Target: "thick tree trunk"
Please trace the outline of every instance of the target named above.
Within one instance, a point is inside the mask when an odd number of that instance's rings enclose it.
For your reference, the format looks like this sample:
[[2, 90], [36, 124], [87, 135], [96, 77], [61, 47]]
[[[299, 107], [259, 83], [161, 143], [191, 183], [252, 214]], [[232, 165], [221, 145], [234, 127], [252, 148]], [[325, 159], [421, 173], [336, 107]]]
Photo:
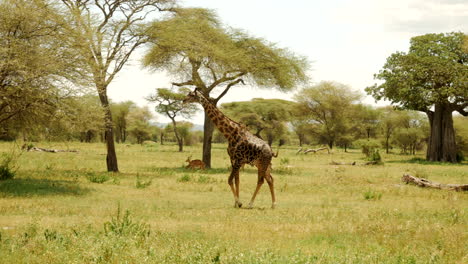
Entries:
[[449, 162], [456, 163], [456, 152], [455, 133], [454, 131], [452, 114], [453, 110], [449, 104], [436, 104], [435, 107], [434, 112], [427, 112], [428, 115], [430, 126], [431, 131], [428, 143], [426, 159], [430, 161], [436, 161]]
[[202, 158], [206, 168], [211, 168], [211, 148], [212, 140], [214, 129], [214, 125], [205, 110], [204, 130], [203, 145], [203, 149]]
[[118, 172], [118, 165], [116, 153], [115, 149], [114, 138], [113, 128], [112, 115], [110, 109], [105, 87], [98, 87], [98, 91], [101, 104], [104, 109], [104, 118], [105, 126], [104, 137], [106, 142], [107, 150], [107, 155], [106, 159], [107, 167], [107, 171], [112, 172]]

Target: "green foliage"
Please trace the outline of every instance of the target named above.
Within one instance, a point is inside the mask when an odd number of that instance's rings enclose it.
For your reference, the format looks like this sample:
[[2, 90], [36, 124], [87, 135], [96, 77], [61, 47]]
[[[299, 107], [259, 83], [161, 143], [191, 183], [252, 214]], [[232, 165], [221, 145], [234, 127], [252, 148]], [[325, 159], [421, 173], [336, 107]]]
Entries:
[[369, 190], [365, 192], [364, 195], [363, 194], [365, 200], [380, 200], [382, 197], [382, 193], [371, 190]]
[[152, 127], [150, 121], [153, 116], [150, 111], [148, 107], [133, 107], [128, 116], [127, 124], [128, 126], [127, 130], [129, 134], [137, 144], [142, 144], [146, 140], [150, 140], [152, 132]]
[[111, 111], [113, 119], [114, 126], [116, 139], [117, 142], [126, 142], [128, 134], [128, 126], [129, 120], [128, 116], [131, 111], [136, 107], [135, 103], [131, 101], [126, 101], [124, 102], [116, 103], [112, 103], [110, 107], [111, 107]]
[[428, 34], [411, 38], [410, 52], [397, 52], [388, 57], [386, 63], [381, 71], [375, 75], [376, 79], [383, 80], [384, 84], [367, 87], [366, 91], [377, 99], [386, 99], [407, 109], [424, 111], [428, 111], [432, 105], [439, 103], [449, 103], [450, 98], [455, 99], [452, 104], [454, 109], [458, 110], [457, 105], [463, 105], [467, 100], [468, 96], [466, 86], [468, 75], [468, 53], [462, 51], [463, 42], [466, 37], [464, 33], [458, 32], [441, 34]]
[[125, 213], [122, 215], [120, 203], [118, 205], [117, 212], [116, 216], [111, 218], [111, 220], [104, 223], [104, 231], [106, 235], [123, 236], [142, 237], [142, 238], [150, 236], [150, 228], [148, 224], [141, 222], [137, 222], [130, 217], [130, 211], [125, 209]]
[[94, 183], [98, 183], [100, 184], [105, 182], [109, 180], [110, 180], [110, 176], [108, 174], [104, 173], [100, 173], [88, 172], [86, 175], [87, 179], [91, 182]]
[[293, 110], [297, 105], [293, 102], [280, 99], [268, 99], [256, 98], [249, 101], [235, 102], [221, 104], [221, 110], [227, 115], [233, 117], [240, 122], [246, 125], [252, 133], [266, 140], [271, 144], [274, 140], [278, 140], [285, 136], [287, 132], [286, 124], [291, 118], [293, 114]]
[[347, 86], [342, 84], [330, 82], [322, 82], [314, 86], [301, 90], [295, 97], [299, 105], [299, 109], [304, 115], [303, 119], [312, 126], [311, 133], [313, 133], [320, 143], [326, 143], [331, 149], [341, 136], [349, 133], [352, 128], [349, 122], [352, 111], [348, 110], [361, 99], [361, 95], [353, 91]]
[[0, 164], [0, 180], [6, 180], [13, 179], [15, 175], [15, 174], [9, 167], [4, 164]]
[[15, 176], [17, 168], [18, 170], [18, 165], [17, 163], [21, 153], [19, 154], [17, 153], [15, 148], [13, 148], [13, 150], [9, 153], [1, 153], [0, 158], [0, 181], [13, 179]]
[[208, 183], [216, 183], [217, 181], [217, 180], [209, 176], [204, 175], [200, 175], [197, 180], [197, 183], [207, 184]]
[[192, 178], [189, 174], [185, 174], [183, 175], [176, 180], [179, 182], [188, 182], [192, 180]]
[[140, 176], [137, 174], [136, 178], [135, 187], [138, 189], [143, 189], [151, 185], [152, 184], [152, 180], [150, 179], [151, 180], [147, 180], [145, 181], [141, 180]]
[[295, 87], [297, 83], [306, 80], [307, 63], [305, 58], [298, 56], [287, 50], [278, 48], [262, 39], [250, 37], [238, 30], [228, 29], [222, 26], [216, 15], [213, 11], [199, 8], [187, 8], [185, 9], [178, 9], [170, 19], [153, 23], [149, 34], [152, 44], [151, 48], [144, 58], [144, 65], [156, 69], [166, 69], [177, 75], [183, 75], [187, 72], [191, 72], [195, 76], [190, 76], [188, 84], [204, 89], [204, 93], [208, 94], [216, 86], [230, 84], [236, 84], [243, 81], [251, 80], [252, 84], [264, 87], [274, 87], [280, 89], [289, 90]]
[[453, 120], [454, 124], [455, 134], [456, 138], [455, 138], [457, 146], [457, 152], [460, 156], [468, 156], [468, 118], [466, 117], [459, 116], [455, 116]]
[[377, 150], [382, 147], [381, 146], [380, 142], [378, 140], [370, 139], [362, 139], [355, 141], [353, 144], [358, 147], [361, 148], [362, 153], [369, 157], [374, 154], [376, 150]]
[[378, 149], [376, 149], [369, 155], [368, 160], [371, 161], [379, 163], [377, 164], [382, 164], [382, 159]]
[[68, 35], [63, 33], [67, 24], [56, 6], [42, 0], [25, 1], [21, 0], [6, 0], [0, 2], [0, 73], [0, 103], [1, 107], [0, 116], [1, 128], [11, 126], [16, 128], [28, 126], [28, 130], [40, 124], [47, 124], [60, 103], [59, 99], [70, 93], [72, 89], [68, 82], [73, 82], [75, 87], [86, 83], [86, 70], [81, 68], [82, 64], [77, 58], [76, 51], [70, 44]]

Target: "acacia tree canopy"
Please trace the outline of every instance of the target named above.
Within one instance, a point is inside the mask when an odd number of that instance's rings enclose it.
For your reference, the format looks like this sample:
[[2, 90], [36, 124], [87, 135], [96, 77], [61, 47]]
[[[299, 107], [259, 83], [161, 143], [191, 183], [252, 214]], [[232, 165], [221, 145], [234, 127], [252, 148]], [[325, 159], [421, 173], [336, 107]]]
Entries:
[[297, 103], [280, 99], [269, 99], [255, 98], [250, 101], [236, 102], [226, 103], [222, 104], [221, 109], [228, 115], [233, 117], [237, 120], [248, 126], [256, 136], [266, 139], [271, 146], [273, 140], [277, 139], [284, 135], [287, 130], [286, 128], [286, 124], [291, 118], [294, 107]]
[[70, 38], [65, 32], [65, 19], [57, 7], [46, 0], [6, 0], [0, 2], [0, 124], [12, 120], [23, 122], [29, 121], [33, 123], [46, 116], [50, 116], [62, 99], [68, 96], [73, 92], [73, 88], [86, 83], [87, 70], [83, 68], [82, 60], [77, 59], [76, 52], [70, 44]]
[[351, 106], [360, 100], [361, 95], [351, 90], [348, 86], [338, 83], [324, 81], [314, 86], [302, 90], [294, 97], [299, 104], [300, 111], [304, 113], [304, 117], [307, 122], [311, 124], [316, 124], [316, 128], [313, 133], [331, 148], [332, 148], [337, 141], [344, 134], [349, 130], [349, 118]]
[[[239, 30], [224, 27], [212, 11], [198, 8], [191, 8], [187, 9], [175, 9], [174, 16], [164, 21], [154, 22], [149, 34], [151, 46], [143, 61], [144, 65], [154, 70], [166, 70], [177, 77], [177, 82], [172, 83], [176, 86], [184, 86], [198, 89], [209, 99], [213, 92], [217, 94], [212, 100], [215, 105], [233, 87], [240, 83], [266, 88], [272, 88], [280, 90], [290, 90], [299, 84], [307, 81], [306, 71], [308, 67], [307, 61], [304, 57], [298, 56], [287, 50], [279, 48], [263, 39], [251, 37]], [[211, 142], [214, 126], [205, 112], [203, 151], [203, 160], [208, 168], [211, 167]]]

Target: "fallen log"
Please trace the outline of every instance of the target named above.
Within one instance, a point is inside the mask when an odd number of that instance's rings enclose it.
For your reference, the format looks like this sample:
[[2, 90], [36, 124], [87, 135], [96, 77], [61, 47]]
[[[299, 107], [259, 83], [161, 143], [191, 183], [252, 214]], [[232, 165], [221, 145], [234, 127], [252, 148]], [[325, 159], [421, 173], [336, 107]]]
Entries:
[[76, 150], [64, 150], [54, 149], [50, 149], [35, 147], [31, 147], [30, 149], [29, 147], [27, 151], [31, 151], [46, 152], [56, 153], [61, 152], [79, 152]]
[[303, 151], [304, 154], [306, 154], [310, 152], [316, 153], [317, 152], [323, 150], [327, 150], [328, 152], [329, 153], [330, 153], [329, 149], [326, 147], [322, 148], [316, 149], [308, 149]]
[[299, 154], [303, 149], [301, 146], [297, 151], [296, 154]]
[[443, 189], [459, 191], [468, 191], [468, 184], [445, 184], [434, 182], [432, 182], [428, 180], [423, 178], [419, 178], [405, 173], [402, 177], [401, 180], [407, 184], [414, 184], [420, 187], [426, 187], [439, 189]]
[[352, 166], [356, 165], [356, 162], [349, 163], [345, 163], [332, 161], [331, 163], [330, 161], [330, 165], [352, 165]]

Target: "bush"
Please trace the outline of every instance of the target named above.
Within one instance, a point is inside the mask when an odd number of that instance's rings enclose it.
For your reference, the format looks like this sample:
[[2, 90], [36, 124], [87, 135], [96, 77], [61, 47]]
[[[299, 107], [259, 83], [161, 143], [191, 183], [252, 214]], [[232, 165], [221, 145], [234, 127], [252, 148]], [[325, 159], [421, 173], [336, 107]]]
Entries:
[[88, 172], [90, 173], [87, 173], [87, 179], [91, 182], [95, 183], [99, 183], [100, 184], [105, 182], [109, 180], [111, 178], [106, 174], [96, 174], [92, 172]]
[[118, 206], [117, 213], [117, 217], [112, 217], [111, 221], [105, 222], [104, 225], [104, 231], [106, 235], [124, 236], [147, 237], [150, 235], [150, 228], [148, 224], [133, 221], [130, 216], [130, 211], [126, 210], [123, 216], [122, 215], [120, 204]]
[[382, 159], [378, 149], [376, 149], [369, 155], [368, 160], [370, 161], [374, 161], [378, 163], [382, 163]]
[[10, 170], [11, 169], [2, 165], [0, 165], [0, 180], [4, 180], [13, 179], [15, 175], [15, 173]]
[[152, 180], [151, 179], [146, 181], [141, 180], [138, 174], [137, 175], [136, 180], [135, 187], [139, 189], [143, 189], [151, 185], [152, 184]]
[[370, 190], [369, 190], [364, 193], [364, 199], [367, 200], [380, 200], [382, 197], [382, 193], [377, 192]]
[[14, 153], [10, 153], [12, 154], [3, 154], [1, 158], [0, 165], [0, 180], [6, 180], [13, 179], [15, 175], [16, 171], [15, 170], [14, 165], [13, 165], [17, 157]]
[[185, 174], [176, 180], [179, 182], [189, 182], [191, 179], [190, 175], [186, 174]]
[[362, 153], [363, 153], [368, 157], [370, 157], [375, 151], [376, 150], [382, 146], [378, 140], [370, 139], [361, 139], [356, 141], [353, 144], [358, 147], [362, 149]]

